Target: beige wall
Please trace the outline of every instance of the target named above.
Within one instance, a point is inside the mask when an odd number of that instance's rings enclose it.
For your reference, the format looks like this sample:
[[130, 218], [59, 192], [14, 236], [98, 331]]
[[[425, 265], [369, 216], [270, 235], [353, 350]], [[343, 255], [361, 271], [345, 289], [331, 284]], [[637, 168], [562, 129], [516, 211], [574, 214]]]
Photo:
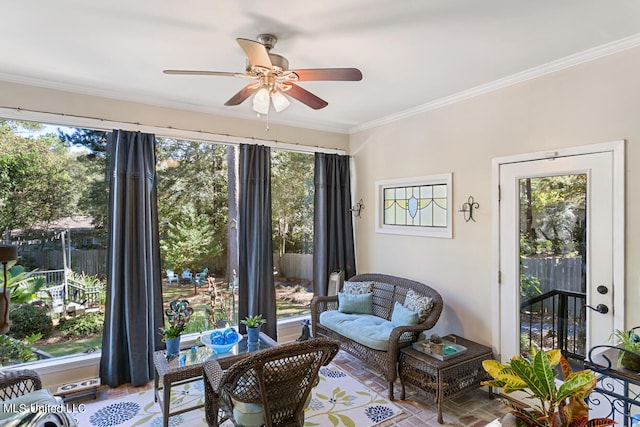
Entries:
[[[19, 108], [26, 111], [35, 111], [101, 119], [114, 122], [139, 123], [150, 126], [241, 137], [273, 140], [287, 143], [346, 150], [348, 146], [348, 135], [272, 124], [267, 131], [265, 120], [244, 120], [201, 113], [109, 99], [5, 82], [0, 81], [0, 108]], [[74, 120], [71, 116], [68, 120]], [[66, 118], [60, 118], [64, 122]]]
[[[363, 198], [367, 207], [361, 218], [356, 219], [357, 267], [359, 272], [379, 272], [409, 277], [431, 284], [442, 293], [446, 306], [442, 319], [435, 328], [438, 333], [458, 333], [486, 344], [492, 344], [492, 312], [498, 309], [498, 303], [492, 300], [492, 215], [492, 159], [497, 157], [626, 139], [626, 327], [640, 325], [640, 269], [639, 224], [635, 217], [640, 201], [638, 186], [640, 174], [636, 165], [640, 160], [640, 49], [630, 50], [409, 118], [352, 135], [349, 152], [354, 156], [356, 190], [355, 199]], [[376, 180], [439, 174], [453, 171], [453, 190], [454, 206], [464, 203], [471, 194], [480, 205], [475, 222], [466, 223], [460, 213], [454, 212], [453, 239], [445, 239], [379, 234], [374, 233], [374, 184]]]

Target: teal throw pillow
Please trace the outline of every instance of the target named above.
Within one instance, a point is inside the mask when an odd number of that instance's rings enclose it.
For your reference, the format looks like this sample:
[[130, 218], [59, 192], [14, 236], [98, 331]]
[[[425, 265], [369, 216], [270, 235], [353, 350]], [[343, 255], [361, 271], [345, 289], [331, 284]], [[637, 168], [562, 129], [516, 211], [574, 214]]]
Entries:
[[339, 292], [338, 295], [338, 311], [343, 313], [358, 314], [372, 314], [373, 293], [361, 294], [350, 294]]
[[393, 311], [391, 319], [391, 323], [396, 327], [401, 326], [408, 326], [417, 325], [419, 322], [419, 314], [408, 309], [398, 302], [395, 302]]

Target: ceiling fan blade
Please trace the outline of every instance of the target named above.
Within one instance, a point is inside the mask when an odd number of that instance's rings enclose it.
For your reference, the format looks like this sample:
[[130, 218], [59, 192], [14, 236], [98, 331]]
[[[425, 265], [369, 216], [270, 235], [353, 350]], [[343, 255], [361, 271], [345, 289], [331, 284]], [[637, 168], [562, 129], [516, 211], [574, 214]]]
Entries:
[[263, 44], [256, 41], [241, 38], [237, 38], [236, 40], [245, 53], [248, 59], [251, 66], [258, 66], [271, 69], [273, 68], [268, 52], [266, 48]]
[[177, 75], [199, 75], [222, 76], [233, 76], [231, 77], [240, 76], [244, 76], [244, 73], [226, 72], [213, 71], [191, 70], [177, 70], [167, 69], [162, 72], [166, 74]]
[[356, 68], [324, 68], [322, 69], [306, 69], [292, 70], [298, 77], [298, 81], [358, 81], [362, 80], [362, 72]]
[[290, 96], [305, 104], [311, 108], [316, 110], [321, 109], [327, 106], [328, 104], [327, 102], [308, 91], [299, 86], [292, 83], [286, 85], [291, 87], [283, 93]]
[[242, 103], [260, 88], [260, 86], [252, 83], [246, 86], [229, 99], [224, 105], [227, 106], [233, 106], [238, 105]]

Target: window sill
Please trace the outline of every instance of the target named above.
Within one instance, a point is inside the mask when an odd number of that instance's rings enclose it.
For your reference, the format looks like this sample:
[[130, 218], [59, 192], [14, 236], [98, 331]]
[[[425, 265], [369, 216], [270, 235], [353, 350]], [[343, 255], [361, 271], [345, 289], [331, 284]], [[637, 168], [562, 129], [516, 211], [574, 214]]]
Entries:
[[[17, 365], [12, 365], [10, 369], [31, 369], [36, 371], [42, 377], [43, 385], [51, 390], [57, 389], [60, 385], [85, 379], [99, 375], [99, 368], [101, 356], [101, 351], [94, 351], [96, 352], [66, 356], [43, 360]], [[310, 315], [304, 315], [282, 319], [278, 321], [278, 341], [282, 343], [293, 341], [300, 335], [302, 320], [310, 320]], [[181, 347], [187, 348], [195, 344], [201, 333], [191, 333], [182, 336]]]

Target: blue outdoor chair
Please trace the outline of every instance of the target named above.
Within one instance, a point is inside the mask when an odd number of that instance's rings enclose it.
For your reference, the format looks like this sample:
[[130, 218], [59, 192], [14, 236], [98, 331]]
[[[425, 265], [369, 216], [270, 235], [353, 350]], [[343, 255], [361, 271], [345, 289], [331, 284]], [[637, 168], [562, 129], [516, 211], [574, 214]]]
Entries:
[[168, 283], [170, 284], [173, 282], [179, 283], [179, 277], [174, 271], [170, 269], [166, 269], [166, 274]]
[[181, 277], [184, 280], [188, 280], [190, 284], [192, 281], [193, 283], [193, 273], [189, 270], [191, 269], [187, 268], [183, 270]]
[[206, 281], [208, 273], [208, 269], [206, 266], [200, 273], [196, 273], [195, 277], [196, 285], [200, 286], [201, 285], [205, 283], [206, 283]]

